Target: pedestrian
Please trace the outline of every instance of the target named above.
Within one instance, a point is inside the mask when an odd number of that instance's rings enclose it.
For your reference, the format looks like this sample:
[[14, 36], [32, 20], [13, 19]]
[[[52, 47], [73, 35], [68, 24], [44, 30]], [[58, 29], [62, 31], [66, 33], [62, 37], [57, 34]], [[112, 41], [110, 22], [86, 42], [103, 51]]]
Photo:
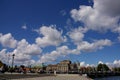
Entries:
[[54, 70], [54, 74], [56, 77], [56, 70]]

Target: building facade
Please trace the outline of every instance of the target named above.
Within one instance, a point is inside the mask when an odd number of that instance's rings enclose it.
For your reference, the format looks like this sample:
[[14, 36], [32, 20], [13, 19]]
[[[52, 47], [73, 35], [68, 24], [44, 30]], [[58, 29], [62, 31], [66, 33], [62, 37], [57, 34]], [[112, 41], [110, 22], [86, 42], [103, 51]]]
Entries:
[[51, 71], [52, 72], [56, 71], [62, 73], [66, 73], [70, 71], [74, 71], [77, 70], [77, 64], [73, 63], [72, 64], [70, 60], [64, 60], [59, 63], [54, 65], [48, 65], [46, 69], [46, 71]]

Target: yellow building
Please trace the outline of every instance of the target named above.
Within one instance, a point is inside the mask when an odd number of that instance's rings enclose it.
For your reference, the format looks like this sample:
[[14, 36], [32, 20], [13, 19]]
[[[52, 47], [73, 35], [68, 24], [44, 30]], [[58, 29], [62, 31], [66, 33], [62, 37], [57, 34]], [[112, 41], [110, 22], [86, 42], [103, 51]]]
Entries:
[[70, 66], [71, 62], [70, 60], [65, 60], [61, 61], [58, 65], [57, 70], [59, 72], [68, 72], [70, 70]]
[[60, 72], [65, 73], [66, 73], [70, 71], [74, 71], [77, 70], [77, 65], [74, 63], [73, 65], [70, 60], [64, 60], [59, 63], [54, 65], [48, 65], [46, 69], [46, 71], [51, 71], [52, 72], [56, 71], [62, 73]]

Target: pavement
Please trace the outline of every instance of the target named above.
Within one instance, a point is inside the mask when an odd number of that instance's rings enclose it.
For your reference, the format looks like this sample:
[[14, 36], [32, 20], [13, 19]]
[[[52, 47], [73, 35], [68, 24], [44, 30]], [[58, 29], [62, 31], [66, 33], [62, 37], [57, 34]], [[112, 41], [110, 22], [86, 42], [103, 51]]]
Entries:
[[53, 76], [55, 77], [51, 76], [53, 77], [50, 76], [48, 77], [41, 77], [31, 78], [19, 79], [11, 79], [14, 80], [91, 80], [93, 79], [89, 79], [84, 77], [76, 77], [74, 76], [75, 77], [71, 76], [67, 77], [69, 76], [55, 76], [57, 77]]
[[38, 74], [0, 74], [0, 80], [93, 80], [85, 76], [81, 76], [77, 74], [57, 74], [56, 76], [54, 75]]

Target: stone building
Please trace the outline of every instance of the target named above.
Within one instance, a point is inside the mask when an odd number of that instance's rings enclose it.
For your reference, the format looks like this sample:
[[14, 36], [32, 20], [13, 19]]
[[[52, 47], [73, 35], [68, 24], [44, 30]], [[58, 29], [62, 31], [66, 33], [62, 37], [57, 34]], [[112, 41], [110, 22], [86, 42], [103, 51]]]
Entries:
[[57, 67], [57, 71], [60, 72], [68, 72], [70, 70], [70, 66], [71, 62], [70, 60], [64, 60], [60, 62]]
[[59, 63], [54, 65], [48, 65], [46, 69], [46, 71], [52, 71], [50, 72], [56, 71], [62, 73], [66, 73], [70, 71], [76, 71], [77, 69], [77, 64], [73, 63], [72, 64], [70, 60], [64, 60]]
[[46, 71], [51, 71], [54, 72], [52, 71], [57, 70], [57, 65], [51, 65], [51, 64], [47, 66]]

